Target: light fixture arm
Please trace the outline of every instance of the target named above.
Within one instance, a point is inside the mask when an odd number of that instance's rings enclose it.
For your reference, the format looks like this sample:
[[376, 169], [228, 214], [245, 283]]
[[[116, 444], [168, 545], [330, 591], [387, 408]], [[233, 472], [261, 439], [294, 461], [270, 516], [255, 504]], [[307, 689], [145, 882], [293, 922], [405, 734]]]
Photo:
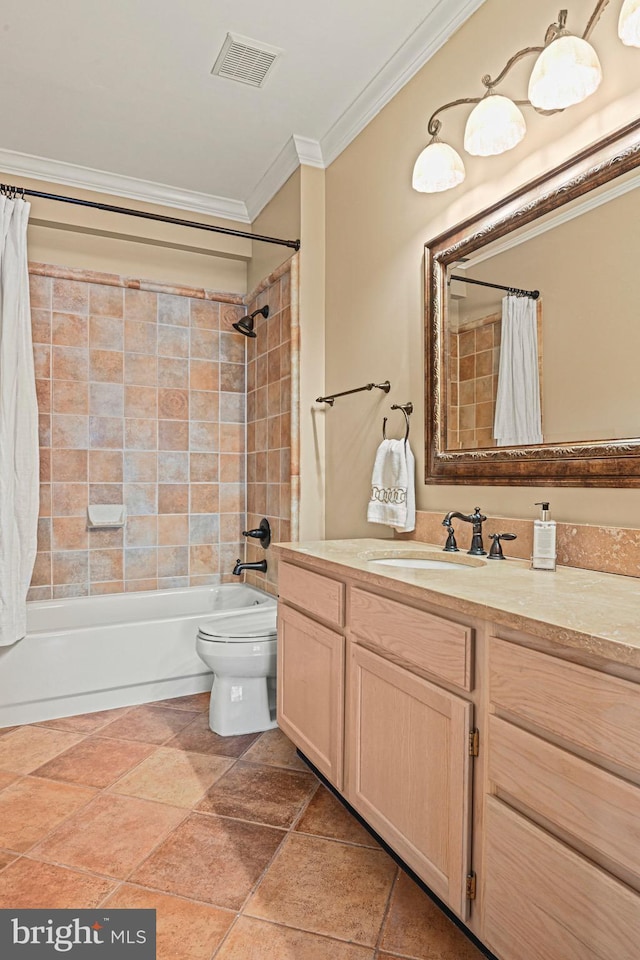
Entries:
[[[539, 115], [550, 116], [580, 102], [596, 90], [602, 78], [602, 70], [597, 54], [588, 40], [610, 0], [595, 0], [595, 5], [581, 37], [567, 29], [568, 9], [560, 9], [556, 20], [547, 27], [543, 44], [522, 48], [512, 55], [495, 78], [486, 73], [481, 79], [484, 90], [480, 96], [458, 98], [442, 104], [429, 117], [427, 128], [430, 139], [415, 161], [412, 178], [412, 187], [420, 193], [435, 193], [455, 187], [465, 179], [464, 163], [454, 147], [440, 139], [443, 122], [440, 115], [452, 108], [463, 105], [473, 107], [467, 119], [464, 134], [464, 148], [471, 156], [491, 156], [506, 152], [519, 144], [526, 132], [526, 124], [520, 106], [531, 106]], [[518, 99], [497, 95], [499, 87], [519, 62], [533, 55], [537, 58], [528, 82], [527, 99]], [[640, 47], [640, 30], [638, 24], [638, 0], [624, 0], [619, 18], [618, 35], [625, 45]]]
[[[545, 48], [542, 46], [532, 46], [521, 49], [510, 58], [505, 66], [494, 80], [487, 74], [482, 77], [482, 84], [489, 90], [491, 90], [503, 81], [514, 65], [526, 56], [534, 53], [538, 54]], [[527, 101], [521, 101], [526, 103]]]
[[[541, 46], [531, 46], [523, 48], [515, 53], [507, 62], [495, 79], [487, 74], [482, 77], [482, 82], [488, 92], [481, 97], [467, 98], [460, 98], [446, 103], [435, 110], [428, 121], [427, 127], [428, 135], [436, 138], [443, 124], [437, 118], [439, 114], [453, 107], [460, 105], [476, 105], [489, 93], [503, 81], [515, 65], [525, 57], [534, 54], [540, 54], [548, 44], [558, 37], [566, 29], [567, 9], [561, 9], [558, 16], [558, 22], [550, 25], [545, 36], [545, 44]], [[588, 22], [582, 37], [587, 40], [610, 0], [597, 0], [596, 6]], [[512, 100], [516, 105], [531, 105], [529, 100]], [[534, 107], [541, 114], [549, 115], [560, 111], [549, 111], [539, 110]]]
[[599, 0], [588, 22], [584, 32], [582, 35], [582, 39], [588, 40], [592, 31], [604, 10], [609, 4], [610, 0]]
[[441, 128], [442, 124], [440, 120], [436, 119], [439, 114], [448, 109], [459, 105], [478, 104], [483, 97], [477, 97], [475, 98], [461, 98], [447, 103], [437, 108], [431, 116], [428, 122], [427, 127], [428, 134], [432, 137], [436, 137]]
[[[487, 74], [482, 77], [482, 82], [488, 91], [480, 97], [456, 99], [440, 106], [434, 111], [429, 120], [427, 126], [428, 134], [432, 137], [437, 136], [443, 124], [437, 118], [439, 114], [453, 107], [461, 105], [476, 105], [504, 79], [516, 63], [525, 56], [534, 53], [539, 53], [545, 48], [542, 46], [524, 48], [512, 56], [497, 77], [493, 79]], [[531, 105], [528, 99], [512, 100], [517, 105]]]

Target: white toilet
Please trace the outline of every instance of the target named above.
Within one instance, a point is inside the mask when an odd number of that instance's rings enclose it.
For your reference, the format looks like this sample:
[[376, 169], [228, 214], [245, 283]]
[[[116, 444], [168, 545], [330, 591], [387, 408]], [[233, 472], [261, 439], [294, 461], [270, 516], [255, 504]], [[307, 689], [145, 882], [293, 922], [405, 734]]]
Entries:
[[209, 714], [209, 727], [220, 736], [238, 735], [264, 731], [276, 727], [276, 698], [275, 693], [277, 634], [276, 624], [277, 606], [273, 601], [230, 613], [202, 622], [199, 626], [195, 650], [214, 675]]

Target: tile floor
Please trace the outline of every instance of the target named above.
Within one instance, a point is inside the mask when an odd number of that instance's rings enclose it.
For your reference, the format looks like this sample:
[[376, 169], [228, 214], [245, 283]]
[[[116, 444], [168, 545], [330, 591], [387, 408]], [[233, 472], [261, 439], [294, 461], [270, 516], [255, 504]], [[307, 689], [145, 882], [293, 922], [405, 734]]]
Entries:
[[103, 712], [0, 730], [0, 907], [92, 908], [99, 906], [156, 908], [158, 924], [158, 960], [466, 960], [481, 960], [481, 954], [434, 905], [302, 763], [281, 731], [222, 739], [208, 729], [208, 693], [149, 705]]

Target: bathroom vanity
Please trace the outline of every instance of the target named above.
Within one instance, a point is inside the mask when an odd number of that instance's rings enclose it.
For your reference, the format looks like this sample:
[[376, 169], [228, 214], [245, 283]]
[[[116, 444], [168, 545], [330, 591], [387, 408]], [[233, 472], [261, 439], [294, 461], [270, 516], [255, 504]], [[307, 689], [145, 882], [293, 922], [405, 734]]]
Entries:
[[502, 960], [636, 960], [640, 936], [640, 583], [635, 579], [564, 567], [552, 573], [529, 570], [524, 560], [482, 561], [455, 554], [449, 568], [420, 569], [382, 564], [385, 559], [442, 560], [441, 549], [426, 545], [370, 540], [352, 540], [279, 545], [278, 721], [283, 730], [351, 805], [445, 904]]

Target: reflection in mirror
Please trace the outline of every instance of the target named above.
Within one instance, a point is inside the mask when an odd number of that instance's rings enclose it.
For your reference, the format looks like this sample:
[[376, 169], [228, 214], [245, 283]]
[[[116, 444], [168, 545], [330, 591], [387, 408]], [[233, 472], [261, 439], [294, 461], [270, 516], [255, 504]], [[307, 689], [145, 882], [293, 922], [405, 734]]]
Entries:
[[[640, 346], [640, 303], [632, 280], [640, 237], [640, 181], [636, 171], [561, 209], [561, 213], [484, 247], [448, 267], [446, 312], [447, 346], [447, 449], [468, 448], [536, 442], [557, 444], [636, 437], [640, 432], [640, 397], [637, 387]], [[529, 440], [525, 433], [511, 444], [498, 443], [494, 429], [504, 310], [509, 298], [504, 291], [481, 284], [494, 284], [541, 292], [537, 305], [537, 343], [544, 441]], [[508, 375], [508, 358], [503, 357], [503, 374]]]
[[[640, 486], [640, 302], [634, 282], [640, 239], [640, 121], [636, 121], [426, 245], [425, 269], [426, 371], [426, 482]], [[504, 312], [528, 314], [528, 342], [505, 349], [516, 328]], [[512, 406], [504, 414], [505, 389]], [[539, 401], [540, 415], [530, 416]]]

